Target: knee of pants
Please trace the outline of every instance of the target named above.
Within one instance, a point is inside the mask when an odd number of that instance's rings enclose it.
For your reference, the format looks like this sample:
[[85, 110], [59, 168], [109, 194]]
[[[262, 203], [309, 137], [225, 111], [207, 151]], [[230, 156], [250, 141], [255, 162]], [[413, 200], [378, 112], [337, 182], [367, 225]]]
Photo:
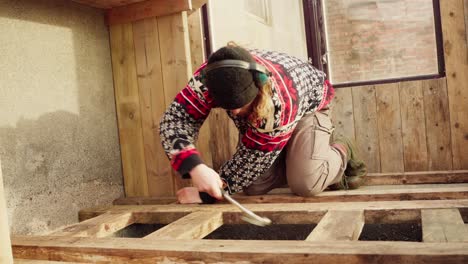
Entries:
[[321, 160], [317, 159], [315, 160], [308, 161], [310, 166], [303, 166], [297, 167], [293, 169], [288, 170], [287, 174], [288, 184], [292, 192], [300, 196], [307, 197], [316, 195], [320, 193], [327, 187], [328, 170], [328, 162], [325, 160]]

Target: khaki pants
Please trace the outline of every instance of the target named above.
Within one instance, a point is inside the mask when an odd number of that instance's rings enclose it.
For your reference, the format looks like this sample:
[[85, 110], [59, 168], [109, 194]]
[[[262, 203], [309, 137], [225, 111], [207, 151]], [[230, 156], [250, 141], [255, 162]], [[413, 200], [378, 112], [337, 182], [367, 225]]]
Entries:
[[292, 192], [301, 196], [312, 196], [321, 192], [330, 185], [340, 181], [346, 167], [346, 157], [339, 151], [330, 145], [330, 138], [334, 128], [330, 118], [330, 111], [327, 109], [309, 114], [303, 117], [299, 122], [295, 129], [291, 138], [279, 157], [265, 174], [256, 179], [250, 186], [243, 190], [248, 195], [259, 195], [264, 194], [287, 183]]

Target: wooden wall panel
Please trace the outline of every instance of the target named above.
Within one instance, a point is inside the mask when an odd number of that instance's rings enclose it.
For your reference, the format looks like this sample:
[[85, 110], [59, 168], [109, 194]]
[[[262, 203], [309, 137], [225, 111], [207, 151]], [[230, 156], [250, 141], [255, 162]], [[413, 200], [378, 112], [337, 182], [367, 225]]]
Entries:
[[173, 179], [171, 172], [171, 167], [163, 149], [159, 135], [159, 122], [162, 115], [168, 105], [164, 99], [164, 87], [162, 75], [162, 70], [158, 28], [157, 18], [151, 18], [134, 22], [133, 27], [137, 71], [139, 91], [141, 107], [142, 122], [144, 146], [149, 194], [151, 196], [168, 196], [174, 194]]
[[428, 169], [428, 165], [425, 117], [423, 96], [422, 85], [422, 81], [413, 81], [409, 82], [404, 82], [400, 83], [399, 88], [401, 113], [402, 129], [403, 150], [404, 156], [404, 171], [425, 171]]
[[148, 187], [146, 171], [146, 161], [144, 153], [142, 128], [141, 123], [140, 102], [135, 61], [135, 57], [132, 24], [121, 24], [110, 27], [110, 39], [112, 50], [111, 50], [117, 113], [124, 179], [125, 191], [126, 196], [144, 196], [148, 195]]
[[399, 98], [399, 88], [398, 83], [395, 84], [385, 84], [376, 86], [376, 95], [378, 122], [379, 140], [381, 164], [381, 172], [404, 172], [403, 150], [400, 109]]
[[468, 148], [466, 147], [468, 143], [468, 62], [468, 49], [465, 34], [466, 30], [465, 25], [464, 0], [452, 0], [450, 1], [440, 1], [442, 22], [446, 69], [450, 115], [453, 161], [453, 169], [468, 169]]
[[[164, 97], [167, 105], [168, 104], [173, 101], [178, 92], [184, 88], [192, 74], [188, 31], [187, 12], [183, 12], [181, 13], [159, 17], [157, 17], [159, 34], [164, 90]], [[190, 186], [190, 181], [181, 179], [180, 175], [173, 171], [175, 182], [175, 191], [186, 186]]]
[[335, 131], [334, 133], [338, 136], [344, 136], [350, 139], [354, 140], [355, 138], [354, 118], [353, 105], [353, 99], [351, 89], [347, 88], [341, 89], [335, 89], [335, 97], [332, 104], [332, 119], [335, 127]]
[[364, 86], [362, 87], [352, 87], [353, 106], [356, 136], [355, 142], [361, 156], [367, 165], [370, 172], [380, 172], [380, 150], [379, 143], [378, 124], [375, 86]]
[[428, 171], [447, 170], [452, 170], [452, 164], [451, 142], [450, 133], [450, 119], [447, 93], [446, 78], [430, 80], [422, 80], [422, 87], [424, 99], [424, 106], [427, 142], [428, 164]]

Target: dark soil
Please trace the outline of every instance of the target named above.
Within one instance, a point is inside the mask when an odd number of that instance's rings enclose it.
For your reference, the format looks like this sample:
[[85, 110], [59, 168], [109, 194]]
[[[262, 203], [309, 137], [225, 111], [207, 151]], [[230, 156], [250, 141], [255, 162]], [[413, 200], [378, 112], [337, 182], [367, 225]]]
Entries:
[[111, 236], [115, 237], [138, 238], [141, 238], [165, 226], [165, 224], [134, 224], [127, 226], [127, 227], [116, 232]]
[[315, 226], [312, 224], [299, 224], [295, 225], [289, 224], [282, 224], [263, 227], [247, 224], [230, 224], [228, 225], [224, 225], [219, 228], [204, 238], [205, 239], [220, 239], [243, 240], [304, 240], [308, 236]]
[[422, 231], [420, 223], [412, 223], [406, 224], [365, 224], [360, 237], [359, 236], [359, 240], [364, 241], [407, 241], [422, 242]]

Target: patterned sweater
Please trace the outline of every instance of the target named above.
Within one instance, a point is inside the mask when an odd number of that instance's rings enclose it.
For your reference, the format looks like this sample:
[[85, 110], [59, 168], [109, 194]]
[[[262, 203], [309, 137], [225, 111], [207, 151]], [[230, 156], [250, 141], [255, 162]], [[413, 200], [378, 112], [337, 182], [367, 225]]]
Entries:
[[[242, 191], [243, 187], [247, 187], [270, 167], [288, 142], [298, 121], [305, 115], [321, 109], [329, 103], [335, 94], [333, 88], [325, 78], [325, 74], [315, 68], [307, 62], [283, 53], [259, 50], [249, 50], [257, 62], [265, 66], [273, 74], [270, 78], [272, 90], [272, 99], [274, 106], [274, 116], [268, 120], [262, 120], [253, 125], [244, 117], [234, 116], [227, 112], [239, 130], [241, 137], [235, 153], [220, 169], [219, 174], [227, 183], [231, 193]], [[194, 145], [200, 128], [212, 109], [217, 106], [209, 94], [207, 88], [201, 83], [199, 73], [206, 63], [197, 70], [184, 89], [179, 93], [166, 111], [160, 123], [160, 135], [163, 146], [171, 162], [172, 167], [185, 178], [189, 177], [188, 172], [197, 165], [203, 163]]]

